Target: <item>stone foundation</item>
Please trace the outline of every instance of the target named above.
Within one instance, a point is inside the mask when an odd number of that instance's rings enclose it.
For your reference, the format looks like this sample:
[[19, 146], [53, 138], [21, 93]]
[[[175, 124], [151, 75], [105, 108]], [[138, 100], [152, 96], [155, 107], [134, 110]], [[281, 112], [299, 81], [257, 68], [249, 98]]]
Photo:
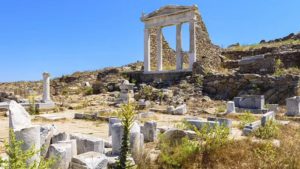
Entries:
[[286, 98], [294, 96], [300, 94], [300, 76], [296, 76], [288, 75], [280, 77], [268, 76], [269, 75], [246, 74], [239, 74], [235, 75], [209, 75], [204, 77], [203, 82], [203, 92], [216, 99], [232, 99], [237, 96], [248, 95], [264, 95], [265, 99], [267, 103], [277, 103], [284, 104]]

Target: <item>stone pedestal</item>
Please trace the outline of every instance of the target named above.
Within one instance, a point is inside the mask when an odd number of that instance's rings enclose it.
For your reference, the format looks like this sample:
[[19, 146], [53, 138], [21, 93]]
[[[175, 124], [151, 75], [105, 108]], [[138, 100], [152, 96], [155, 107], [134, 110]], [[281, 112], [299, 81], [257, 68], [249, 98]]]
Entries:
[[129, 81], [127, 80], [125, 80], [121, 83], [120, 88], [120, 96], [118, 102], [117, 100], [117, 104], [126, 104], [134, 102], [134, 92], [133, 90], [134, 84], [129, 83]]
[[235, 105], [233, 101], [228, 101], [227, 104], [227, 109], [226, 113], [234, 113], [235, 111]]

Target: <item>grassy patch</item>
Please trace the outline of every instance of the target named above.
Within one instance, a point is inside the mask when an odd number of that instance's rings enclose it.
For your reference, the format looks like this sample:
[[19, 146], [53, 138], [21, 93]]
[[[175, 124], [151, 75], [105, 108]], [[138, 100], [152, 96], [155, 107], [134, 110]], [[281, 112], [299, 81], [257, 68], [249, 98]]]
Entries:
[[258, 44], [254, 44], [246, 45], [236, 46], [229, 48], [227, 48], [231, 51], [244, 51], [258, 49], [265, 47], [279, 47], [285, 45], [295, 45], [300, 44], [300, 40], [296, 40], [291, 39], [287, 40], [279, 42], [266, 43]]
[[240, 123], [239, 126], [240, 129], [243, 129], [245, 126], [246, 125], [255, 121], [256, 119], [256, 117], [250, 112], [245, 112], [239, 116]]

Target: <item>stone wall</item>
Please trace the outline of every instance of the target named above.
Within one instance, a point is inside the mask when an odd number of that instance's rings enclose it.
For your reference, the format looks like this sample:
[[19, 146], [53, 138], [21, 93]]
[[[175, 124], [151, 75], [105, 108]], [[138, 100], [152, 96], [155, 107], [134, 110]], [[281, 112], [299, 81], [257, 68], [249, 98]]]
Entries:
[[248, 57], [250, 58], [240, 60], [238, 66], [239, 64], [239, 73], [252, 73], [264, 75], [265, 74], [273, 74], [275, 71], [275, 58], [272, 57], [266, 58], [263, 56], [256, 56], [252, 57]]
[[300, 45], [288, 45], [290, 46], [272, 47], [267, 47], [269, 48], [264, 47], [259, 49], [248, 50], [244, 51], [236, 51], [224, 50], [222, 54], [226, 56], [228, 59], [235, 60], [239, 60], [243, 57], [251, 56], [262, 55], [266, 58], [269, 58], [280, 59], [284, 65], [285, 68], [294, 67], [298, 67], [300, 64]]
[[230, 100], [236, 96], [240, 96], [248, 94], [251, 95], [264, 95], [267, 103], [277, 103], [284, 104], [286, 98], [291, 97], [296, 95], [300, 95], [300, 76], [296, 76], [288, 75], [280, 77], [268, 76], [269, 75], [246, 74], [226, 75], [222, 75], [208, 75], [204, 77], [203, 84], [203, 92], [207, 94], [211, 97], [218, 99], [226, 99]]

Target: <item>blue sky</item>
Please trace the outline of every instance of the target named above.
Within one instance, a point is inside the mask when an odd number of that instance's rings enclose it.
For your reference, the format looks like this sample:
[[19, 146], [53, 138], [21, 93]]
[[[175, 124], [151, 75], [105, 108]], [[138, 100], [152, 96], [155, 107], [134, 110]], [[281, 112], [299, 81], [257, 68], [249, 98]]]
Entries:
[[[214, 43], [223, 47], [236, 42], [243, 44], [250, 44], [258, 42], [262, 39], [271, 39], [284, 36], [292, 32], [300, 32], [300, 0], [294, 0], [285, 1], [277, 0], [188, 0], [95, 0], [0, 0], [0, 82], [24, 80], [40, 80], [42, 72], [47, 71], [55, 77], [79, 71], [98, 69], [109, 66], [118, 66], [137, 61], [143, 59], [143, 25], [140, 21], [141, 12], [148, 13], [162, 6], [169, 4], [191, 5], [197, 4], [208, 29], [211, 38]], [[163, 29], [167, 39], [174, 47], [175, 33], [175, 27]], [[188, 34], [185, 26], [183, 32], [184, 50], [188, 45]]]

